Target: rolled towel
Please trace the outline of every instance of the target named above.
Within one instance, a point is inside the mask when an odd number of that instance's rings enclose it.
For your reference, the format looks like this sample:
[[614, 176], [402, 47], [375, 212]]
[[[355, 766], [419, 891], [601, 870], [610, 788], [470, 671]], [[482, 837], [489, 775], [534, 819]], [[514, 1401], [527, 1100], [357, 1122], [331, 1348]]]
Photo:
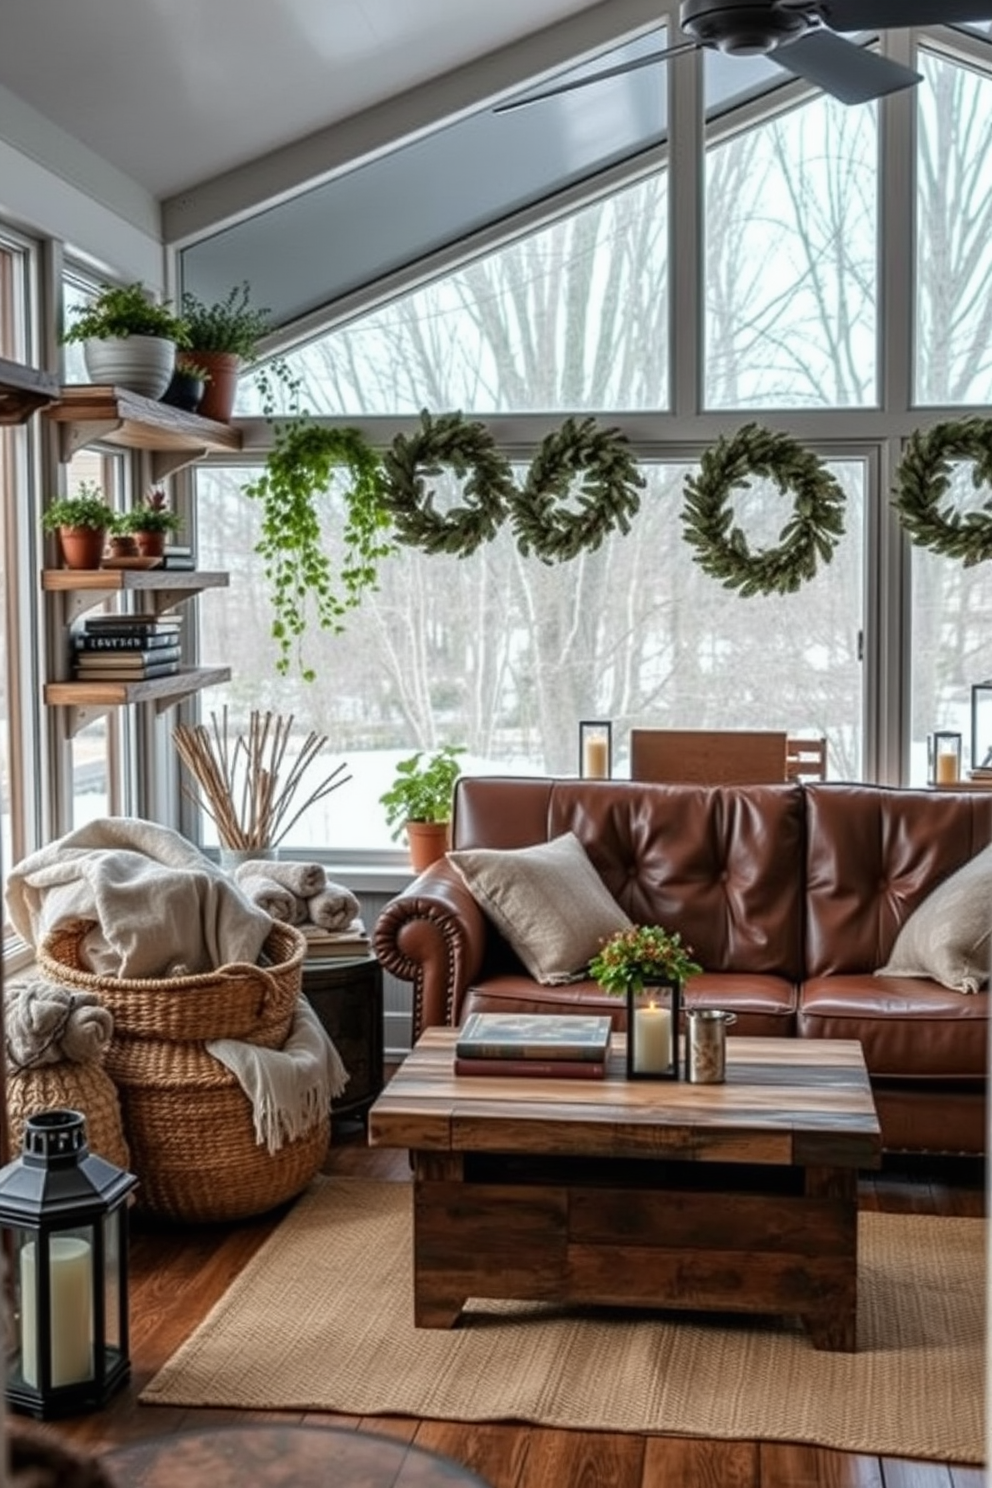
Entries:
[[359, 912], [360, 906], [357, 897], [344, 886], [328, 881], [323, 891], [306, 899], [308, 918], [315, 924], [328, 931], [336, 931], [346, 929]]
[[239, 882], [239, 886], [251, 901], [277, 921], [292, 925], [298, 923], [297, 914], [298, 901], [295, 895], [280, 884], [266, 877], [256, 875]]
[[4, 994], [6, 1049], [11, 1068], [17, 1070], [68, 1061], [83, 1063], [100, 1059], [113, 1033], [113, 1017], [109, 1010], [100, 1004], [95, 993], [70, 990], [39, 978], [27, 982], [10, 984]]
[[244, 886], [253, 877], [265, 877], [281, 885], [302, 899], [307, 899], [324, 889], [326, 882], [326, 874], [323, 865], [317, 863], [259, 860], [250, 859], [239, 865], [235, 871], [236, 880]]

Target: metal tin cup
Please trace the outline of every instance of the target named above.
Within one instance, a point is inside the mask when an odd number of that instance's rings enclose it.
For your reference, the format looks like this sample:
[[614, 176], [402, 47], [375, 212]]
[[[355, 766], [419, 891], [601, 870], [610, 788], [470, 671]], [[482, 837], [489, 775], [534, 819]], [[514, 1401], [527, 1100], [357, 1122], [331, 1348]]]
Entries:
[[721, 1083], [725, 1081], [726, 1063], [726, 1029], [736, 1021], [736, 1014], [716, 1009], [695, 1008], [685, 1011], [687, 1079], [691, 1083]]

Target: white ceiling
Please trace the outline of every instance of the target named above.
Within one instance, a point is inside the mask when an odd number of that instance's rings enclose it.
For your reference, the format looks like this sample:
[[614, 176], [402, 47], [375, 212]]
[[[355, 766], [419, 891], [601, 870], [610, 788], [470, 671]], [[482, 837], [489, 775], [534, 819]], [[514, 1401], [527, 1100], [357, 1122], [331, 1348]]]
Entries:
[[0, 47], [0, 83], [161, 200], [309, 135], [579, 13], [618, 5], [612, 0], [504, 0], [69, 0], [21, 0], [4, 6]]

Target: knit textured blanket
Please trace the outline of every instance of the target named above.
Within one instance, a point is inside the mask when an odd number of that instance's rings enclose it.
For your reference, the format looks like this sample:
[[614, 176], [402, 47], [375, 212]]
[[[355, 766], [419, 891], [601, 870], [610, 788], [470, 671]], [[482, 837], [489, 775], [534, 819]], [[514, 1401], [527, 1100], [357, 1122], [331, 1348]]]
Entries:
[[111, 1012], [100, 1004], [95, 992], [71, 991], [40, 978], [8, 984], [4, 992], [4, 1014], [5, 1044], [8, 1066], [11, 1072], [65, 1061], [83, 1063], [100, 1060], [112, 1035], [113, 1019]]
[[201, 973], [231, 962], [256, 963], [273, 919], [249, 900], [233, 881], [180, 834], [160, 825], [137, 818], [98, 818], [25, 858], [11, 870], [6, 883], [6, 903], [15, 930], [35, 947], [57, 926], [82, 919], [95, 922], [80, 946], [87, 968], [99, 975], [133, 978], [158, 978]]
[[265, 1144], [269, 1153], [277, 1152], [284, 1143], [302, 1137], [329, 1110], [331, 1099], [342, 1094], [350, 1077], [335, 1046], [306, 998], [299, 998], [291, 1030], [283, 1047], [275, 1051], [238, 1040], [224, 1039], [207, 1041], [206, 1049], [233, 1073], [252, 1103], [256, 1141]]

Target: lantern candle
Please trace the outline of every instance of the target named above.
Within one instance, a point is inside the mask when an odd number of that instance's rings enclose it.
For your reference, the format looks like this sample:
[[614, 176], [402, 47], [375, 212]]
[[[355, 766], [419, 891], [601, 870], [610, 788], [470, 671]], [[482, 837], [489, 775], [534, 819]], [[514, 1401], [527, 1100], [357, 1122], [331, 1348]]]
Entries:
[[606, 779], [608, 775], [608, 746], [606, 738], [595, 736], [589, 736], [584, 741], [584, 754], [583, 775], [589, 779]]
[[640, 1073], [657, 1073], [667, 1071], [672, 1063], [672, 1027], [670, 1010], [653, 1004], [636, 1009], [634, 1016], [634, 1071]]
[[[93, 1372], [93, 1325], [90, 1245], [84, 1240], [68, 1236], [54, 1236], [49, 1242], [52, 1388], [89, 1379]], [[22, 1372], [26, 1383], [35, 1388], [39, 1388], [39, 1370], [36, 1345], [39, 1278], [36, 1264], [37, 1248], [33, 1241], [21, 1248], [21, 1287]]]

